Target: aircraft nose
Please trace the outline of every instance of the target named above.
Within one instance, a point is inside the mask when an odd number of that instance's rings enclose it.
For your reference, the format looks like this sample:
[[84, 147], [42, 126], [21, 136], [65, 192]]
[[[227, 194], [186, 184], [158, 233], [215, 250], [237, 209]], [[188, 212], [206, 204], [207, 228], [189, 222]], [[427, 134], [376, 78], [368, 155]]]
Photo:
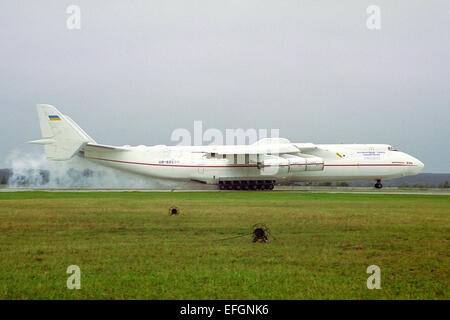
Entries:
[[419, 170], [423, 170], [424, 166], [424, 165], [421, 161], [417, 160], [417, 166], [421, 169]]
[[421, 172], [424, 168], [424, 162], [423, 164], [420, 160], [413, 158], [413, 167], [412, 165], [411, 170], [413, 174], [417, 174]]

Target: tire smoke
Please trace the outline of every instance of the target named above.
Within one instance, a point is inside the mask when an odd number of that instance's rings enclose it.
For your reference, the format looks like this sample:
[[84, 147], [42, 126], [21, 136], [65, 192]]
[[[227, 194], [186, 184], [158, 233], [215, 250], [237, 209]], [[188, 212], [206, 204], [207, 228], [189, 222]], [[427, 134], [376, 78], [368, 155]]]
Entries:
[[211, 189], [212, 186], [204, 186], [200, 184], [188, 182], [177, 182], [141, 176], [116, 170], [98, 165], [79, 157], [75, 157], [68, 161], [55, 161], [47, 160], [45, 154], [41, 152], [32, 153], [19, 150], [14, 150], [7, 156], [6, 163], [12, 171], [12, 175], [9, 179], [8, 188], [52, 189], [155, 189], [160, 190], [179, 189], [183, 190], [188, 189]]

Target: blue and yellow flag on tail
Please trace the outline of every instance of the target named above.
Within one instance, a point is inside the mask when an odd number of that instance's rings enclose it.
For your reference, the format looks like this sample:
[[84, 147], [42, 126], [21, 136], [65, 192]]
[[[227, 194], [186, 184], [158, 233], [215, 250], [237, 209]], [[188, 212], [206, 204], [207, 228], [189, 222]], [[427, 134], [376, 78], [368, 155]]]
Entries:
[[49, 115], [50, 122], [51, 121], [58, 121], [62, 119], [57, 115]]

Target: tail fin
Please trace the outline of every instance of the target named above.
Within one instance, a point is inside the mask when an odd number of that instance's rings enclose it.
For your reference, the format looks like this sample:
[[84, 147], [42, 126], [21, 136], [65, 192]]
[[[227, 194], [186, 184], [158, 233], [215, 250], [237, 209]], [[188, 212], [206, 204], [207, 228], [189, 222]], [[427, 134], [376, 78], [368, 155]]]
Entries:
[[31, 143], [44, 145], [47, 158], [53, 160], [69, 160], [84, 146], [88, 143], [96, 143], [93, 139], [82, 130], [70, 117], [63, 115], [53, 106], [44, 104], [38, 104], [37, 108], [42, 136], [42, 139], [29, 142]]

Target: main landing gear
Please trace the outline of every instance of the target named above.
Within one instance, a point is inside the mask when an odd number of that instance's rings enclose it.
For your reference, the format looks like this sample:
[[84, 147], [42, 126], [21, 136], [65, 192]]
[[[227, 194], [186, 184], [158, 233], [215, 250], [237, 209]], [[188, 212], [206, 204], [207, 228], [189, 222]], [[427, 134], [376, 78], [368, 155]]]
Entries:
[[384, 186], [381, 184], [381, 180], [377, 180], [376, 184], [374, 186], [375, 188], [380, 189]]
[[269, 180], [257, 180], [253, 181], [219, 181], [219, 189], [222, 190], [250, 190], [254, 191], [259, 190], [273, 190], [275, 181]]

